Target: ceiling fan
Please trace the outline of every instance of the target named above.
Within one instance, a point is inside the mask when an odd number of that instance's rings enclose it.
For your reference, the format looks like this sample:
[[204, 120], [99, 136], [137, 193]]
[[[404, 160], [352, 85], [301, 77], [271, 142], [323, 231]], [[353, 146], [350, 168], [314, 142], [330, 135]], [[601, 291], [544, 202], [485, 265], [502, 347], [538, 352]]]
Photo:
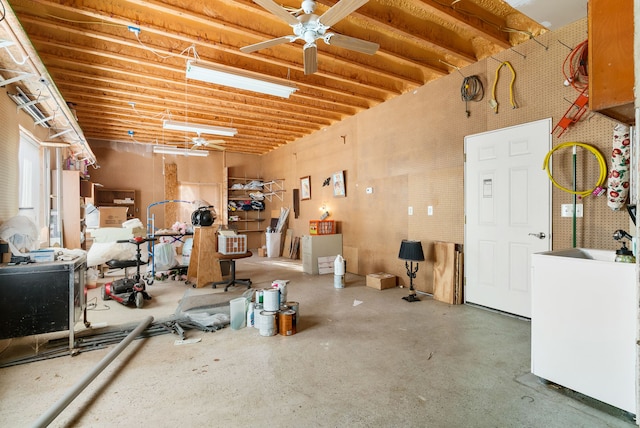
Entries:
[[198, 149], [202, 147], [212, 148], [223, 151], [227, 149], [222, 145], [226, 141], [218, 139], [216, 140], [208, 140], [201, 137], [198, 133], [198, 136], [190, 138], [190, 139], [193, 144], [190, 149], [191, 150]]
[[302, 0], [301, 9], [292, 13], [277, 4], [272, 0], [253, 0], [254, 2], [283, 20], [293, 28], [294, 35], [285, 36], [239, 48], [244, 53], [251, 53], [258, 50], [294, 41], [301, 39], [305, 41], [304, 50], [304, 74], [309, 75], [317, 71], [317, 48], [316, 41], [321, 38], [326, 44], [340, 47], [367, 54], [372, 55], [378, 50], [379, 44], [343, 35], [327, 32], [330, 27], [369, 1], [367, 0], [341, 0], [320, 16], [314, 14], [317, 3], [313, 0]]

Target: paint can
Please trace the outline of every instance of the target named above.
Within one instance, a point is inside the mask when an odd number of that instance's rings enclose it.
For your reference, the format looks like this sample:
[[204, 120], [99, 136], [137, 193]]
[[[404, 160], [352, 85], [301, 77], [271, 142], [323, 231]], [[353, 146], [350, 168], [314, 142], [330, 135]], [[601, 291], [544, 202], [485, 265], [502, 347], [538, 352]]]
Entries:
[[262, 289], [258, 289], [255, 293], [255, 303], [258, 304], [262, 305], [263, 303], [263, 291]]
[[287, 301], [289, 302], [285, 302], [285, 306], [289, 309], [293, 310], [296, 314], [296, 319], [298, 322], [300, 318], [299, 309], [299, 303], [294, 301]]
[[263, 293], [263, 306], [265, 311], [270, 311], [274, 312], [278, 311], [280, 306], [279, 299], [279, 290], [274, 288], [269, 289], [265, 289]]
[[290, 336], [296, 333], [296, 312], [290, 309], [279, 313], [278, 318], [279, 329], [279, 334], [285, 336]]
[[258, 303], [254, 305], [254, 322], [253, 326], [257, 329], [261, 328], [260, 327], [261, 321], [261, 316], [260, 314], [263, 310], [263, 305], [259, 303]]
[[263, 310], [260, 314], [260, 323], [259, 334], [262, 336], [273, 336], [277, 334], [277, 312], [273, 311], [269, 311]]

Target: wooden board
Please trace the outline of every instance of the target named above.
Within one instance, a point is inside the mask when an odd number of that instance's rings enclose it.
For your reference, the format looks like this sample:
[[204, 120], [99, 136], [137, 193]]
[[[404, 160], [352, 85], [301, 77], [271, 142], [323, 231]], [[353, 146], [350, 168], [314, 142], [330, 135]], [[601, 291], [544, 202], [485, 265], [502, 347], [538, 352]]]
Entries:
[[433, 287], [433, 295], [435, 300], [451, 304], [458, 304], [462, 303], [461, 271], [462, 265], [461, 250], [460, 246], [454, 243], [437, 241], [434, 244], [434, 250], [435, 260], [433, 270], [433, 276], [434, 280]]
[[222, 275], [219, 260], [214, 256], [217, 252], [217, 239], [216, 241], [218, 226], [216, 225], [204, 227], [194, 227], [193, 246], [187, 274], [188, 279], [194, 284], [196, 288], [201, 288], [208, 284], [222, 280]]
[[298, 259], [298, 253], [299, 249], [300, 239], [299, 237], [294, 237], [293, 240], [290, 258], [293, 259]]
[[293, 229], [287, 229], [286, 233], [285, 231], [285, 236], [283, 252], [283, 257], [290, 258], [291, 258], [291, 252], [293, 233]]

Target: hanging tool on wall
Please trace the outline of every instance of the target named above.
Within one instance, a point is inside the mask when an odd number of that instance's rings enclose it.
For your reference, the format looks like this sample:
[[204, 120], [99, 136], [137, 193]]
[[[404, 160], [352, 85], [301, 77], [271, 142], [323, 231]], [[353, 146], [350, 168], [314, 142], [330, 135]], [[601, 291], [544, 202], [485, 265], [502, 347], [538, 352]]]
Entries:
[[464, 78], [461, 87], [461, 97], [465, 104], [465, 108], [466, 116], [470, 118], [470, 112], [468, 106], [468, 102], [473, 101], [478, 102], [482, 100], [484, 96], [484, 88], [482, 83], [480, 79], [477, 75], [473, 75]]
[[577, 98], [569, 109], [565, 113], [561, 119], [553, 129], [552, 134], [558, 129], [561, 129], [561, 132], [556, 136], [559, 137], [565, 132], [567, 128], [573, 124], [577, 123], [581, 118], [588, 110], [587, 103], [588, 105], [588, 100], [587, 89], [585, 88]]
[[510, 84], [509, 91], [510, 102], [513, 109], [517, 109], [517, 105], [514, 98], [514, 84], [516, 77], [516, 73], [513, 67], [509, 61], [506, 61], [501, 63], [499, 67], [496, 70], [495, 78], [492, 90], [492, 98], [489, 102], [489, 104], [497, 115], [498, 111], [498, 103], [496, 99], [496, 90], [499, 79], [500, 70], [505, 66], [509, 68], [512, 76]]

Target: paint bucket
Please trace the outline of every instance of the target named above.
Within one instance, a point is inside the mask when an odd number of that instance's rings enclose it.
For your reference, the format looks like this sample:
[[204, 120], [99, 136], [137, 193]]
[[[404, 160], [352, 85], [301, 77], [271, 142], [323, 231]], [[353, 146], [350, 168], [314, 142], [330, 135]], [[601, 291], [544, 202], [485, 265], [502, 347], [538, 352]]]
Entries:
[[279, 313], [278, 319], [279, 329], [279, 334], [285, 336], [290, 336], [296, 333], [296, 312], [290, 309]]
[[232, 329], [237, 330], [244, 328], [246, 325], [246, 305], [247, 299], [243, 297], [239, 297], [230, 301], [230, 325]]
[[277, 334], [277, 312], [273, 311], [269, 311], [263, 310], [260, 314], [260, 323], [259, 334], [262, 336], [273, 336]]
[[265, 311], [269, 311], [276, 312], [278, 311], [280, 306], [279, 299], [279, 291], [273, 288], [271, 289], [265, 289], [263, 295], [263, 306]]
[[296, 319], [298, 322], [300, 318], [299, 309], [299, 304], [298, 302], [290, 301], [289, 302], [285, 302], [285, 306], [289, 309], [293, 310], [296, 314]]

